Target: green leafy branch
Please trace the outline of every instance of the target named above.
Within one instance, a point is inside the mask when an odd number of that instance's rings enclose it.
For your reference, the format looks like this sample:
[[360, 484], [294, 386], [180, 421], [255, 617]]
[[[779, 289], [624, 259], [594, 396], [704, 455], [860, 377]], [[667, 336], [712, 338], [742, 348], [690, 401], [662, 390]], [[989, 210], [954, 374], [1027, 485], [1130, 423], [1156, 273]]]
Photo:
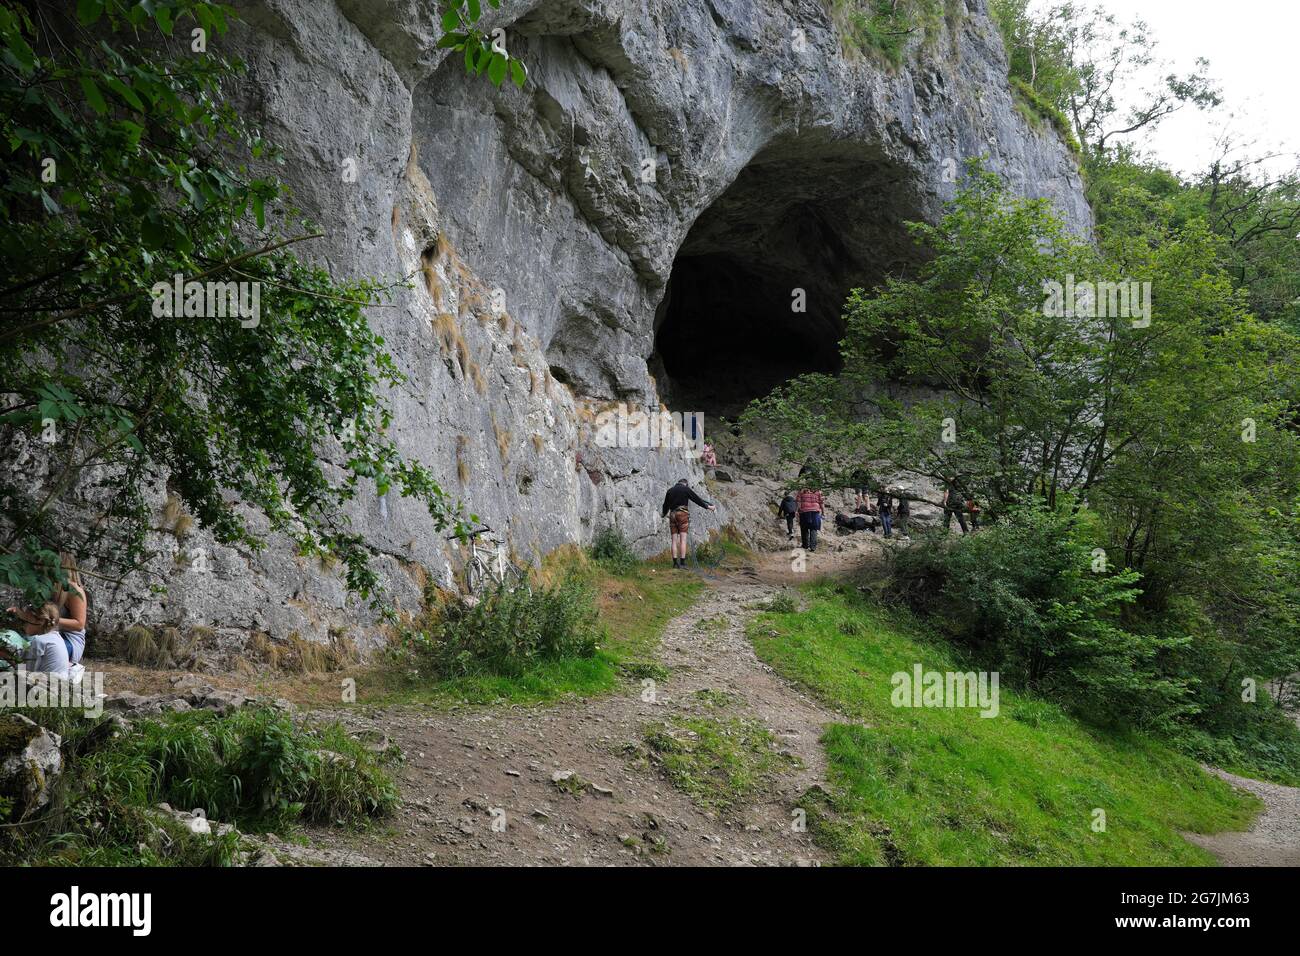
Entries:
[[[523, 88], [528, 72], [522, 61], [509, 55], [501, 37], [483, 33], [477, 26], [482, 17], [481, 0], [450, 0], [440, 20], [444, 34], [439, 41], [438, 47], [463, 52], [467, 73], [478, 75], [486, 74], [493, 85], [500, 87], [508, 72], [516, 87]], [[487, 0], [493, 9], [500, 7], [500, 0]]]

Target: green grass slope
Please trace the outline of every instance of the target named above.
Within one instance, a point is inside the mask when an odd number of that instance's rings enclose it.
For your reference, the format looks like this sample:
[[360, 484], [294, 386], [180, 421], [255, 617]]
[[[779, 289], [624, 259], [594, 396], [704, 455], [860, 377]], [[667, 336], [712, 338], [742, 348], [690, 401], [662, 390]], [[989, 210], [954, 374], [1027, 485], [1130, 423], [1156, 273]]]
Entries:
[[1001, 687], [998, 717], [981, 717], [978, 709], [893, 707], [891, 675], [920, 663], [925, 670], [964, 671], [950, 648], [930, 637], [913, 618], [881, 608], [844, 585], [820, 584], [806, 589], [807, 609], [794, 613], [764, 613], [751, 622], [750, 635], [759, 657], [853, 719], [827, 728], [822, 740], [829, 759], [830, 794], [811, 793], [805, 804], [812, 834], [849, 865], [1203, 865], [1215, 862], [1209, 854], [1185, 840], [1179, 831], [1206, 833], [1247, 827], [1259, 809], [1258, 801], [1203, 772], [1193, 761], [1140, 736], [1114, 734], [1080, 723], [1055, 705]]

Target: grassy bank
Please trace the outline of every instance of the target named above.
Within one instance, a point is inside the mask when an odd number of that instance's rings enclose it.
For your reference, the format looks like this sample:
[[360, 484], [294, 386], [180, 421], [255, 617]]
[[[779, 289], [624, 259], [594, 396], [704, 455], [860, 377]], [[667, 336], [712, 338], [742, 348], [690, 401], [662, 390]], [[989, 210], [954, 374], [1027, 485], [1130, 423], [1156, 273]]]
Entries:
[[966, 670], [942, 642], [931, 638], [913, 618], [877, 607], [850, 587], [822, 584], [807, 588], [802, 613], [762, 613], [751, 623], [750, 636], [760, 658], [854, 720], [828, 727], [822, 740], [829, 759], [830, 793], [809, 796], [809, 829], [847, 865], [1193, 865], [1214, 863], [1209, 854], [1182, 839], [1179, 830], [1205, 833], [1246, 827], [1259, 809], [1258, 801], [1205, 774], [1193, 761], [1147, 739], [1113, 734], [1081, 724], [1055, 705], [1000, 688], [998, 716], [982, 718], [975, 708], [893, 707], [891, 676], [897, 672]]
[[358, 701], [371, 704], [417, 702], [436, 704], [541, 703], [569, 695], [592, 696], [614, 691], [623, 680], [662, 676], [654, 657], [659, 637], [668, 621], [688, 609], [704, 586], [696, 576], [673, 570], [666, 561], [644, 562], [622, 573], [615, 573], [591, 561], [570, 559], [562, 568], [547, 568], [548, 577], [574, 576], [591, 590], [598, 622], [603, 633], [595, 654], [535, 661], [521, 674], [478, 673], [441, 680], [414, 680], [398, 666], [367, 668], [357, 675]]
[[205, 710], [163, 714], [119, 730], [109, 715], [91, 719], [75, 709], [43, 708], [4, 712], [12, 723], [16, 712], [61, 736], [62, 771], [49, 785], [47, 804], [39, 807], [0, 806], [0, 865], [153, 866], [230, 865], [256, 851], [235, 832], [199, 834], [157, 808], [161, 802], [186, 810], [202, 807], [209, 819], [237, 826], [241, 832], [292, 835], [300, 823], [362, 827], [392, 811], [398, 799], [389, 764], [402, 758], [395, 750], [377, 754], [336, 724], [308, 727], [272, 707], [249, 707], [224, 716]]

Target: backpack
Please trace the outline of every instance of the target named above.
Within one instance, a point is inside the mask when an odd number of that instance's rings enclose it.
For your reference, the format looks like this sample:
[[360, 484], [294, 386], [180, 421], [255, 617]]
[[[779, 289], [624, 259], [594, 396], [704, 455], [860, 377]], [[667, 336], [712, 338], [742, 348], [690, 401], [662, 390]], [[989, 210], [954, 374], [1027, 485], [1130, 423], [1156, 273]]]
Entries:
[[869, 524], [874, 524], [874, 522], [869, 522], [868, 518], [862, 515], [854, 515], [851, 519], [852, 528], [859, 531], [868, 529]]
[[782, 515], [792, 515], [796, 513], [797, 508], [795, 496], [787, 494], [780, 503], [779, 510]]
[[834, 519], [837, 527], [853, 530], [853, 518], [841, 512], [837, 512]]

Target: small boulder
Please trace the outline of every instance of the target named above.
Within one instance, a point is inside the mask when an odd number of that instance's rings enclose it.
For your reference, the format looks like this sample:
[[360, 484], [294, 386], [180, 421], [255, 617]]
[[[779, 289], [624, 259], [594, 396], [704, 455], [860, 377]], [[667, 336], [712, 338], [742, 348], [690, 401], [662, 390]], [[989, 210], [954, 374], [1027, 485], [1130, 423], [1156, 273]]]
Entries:
[[18, 812], [27, 813], [45, 806], [50, 800], [52, 787], [62, 770], [61, 741], [59, 735], [48, 731], [21, 714], [0, 714], [0, 794], [14, 800]]
[[195, 707], [208, 709], [216, 711], [220, 716], [244, 706], [248, 698], [241, 692], [234, 690], [213, 689], [208, 691], [194, 694], [189, 697], [189, 702]]

